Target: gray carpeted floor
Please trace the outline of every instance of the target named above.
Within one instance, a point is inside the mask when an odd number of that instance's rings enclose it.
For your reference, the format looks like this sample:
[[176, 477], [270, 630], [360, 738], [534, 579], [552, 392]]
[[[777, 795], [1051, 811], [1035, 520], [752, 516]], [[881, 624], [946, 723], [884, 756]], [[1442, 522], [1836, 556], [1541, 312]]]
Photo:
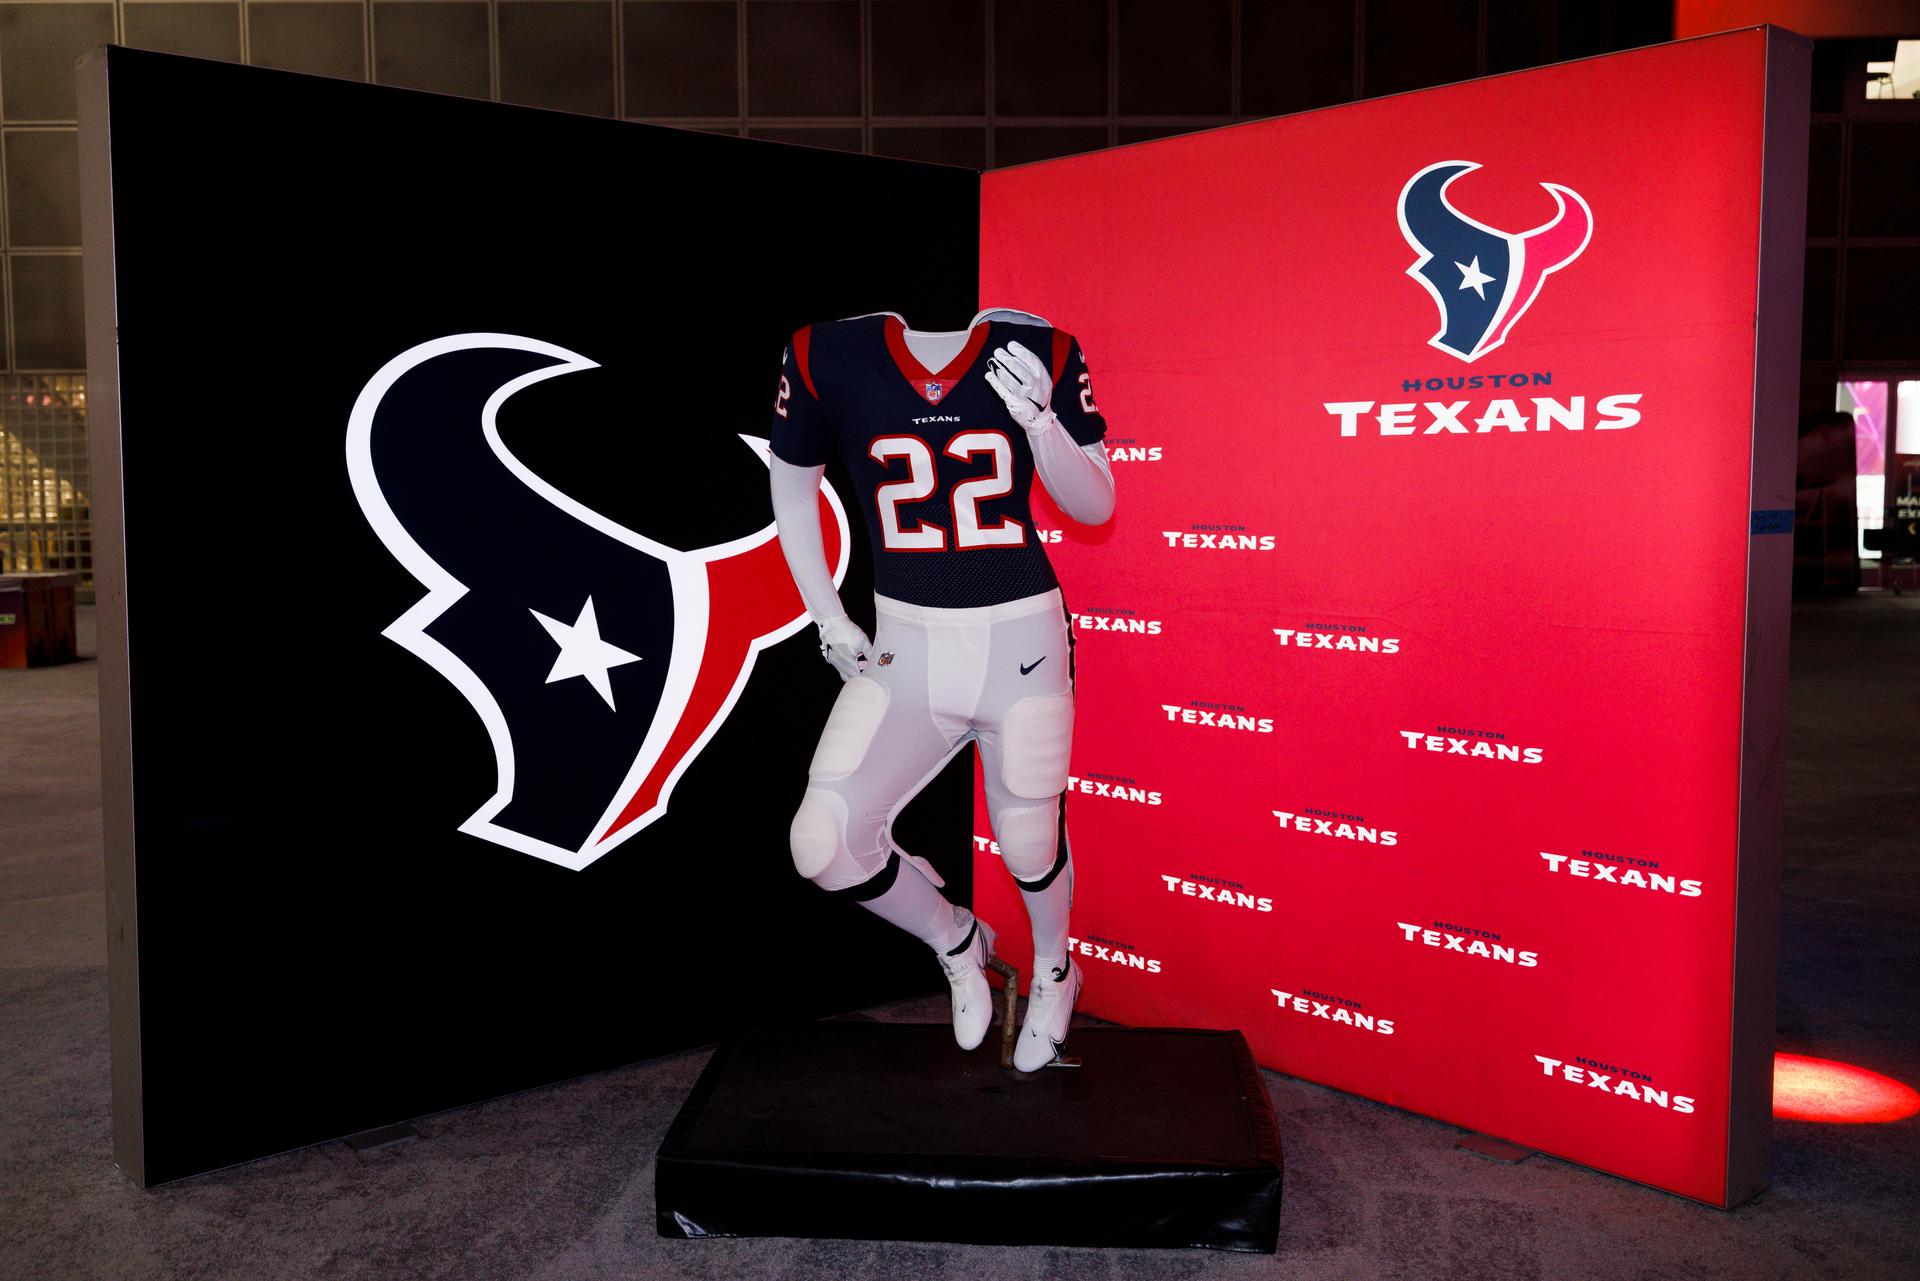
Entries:
[[[1455, 1151], [1453, 1128], [1269, 1073], [1287, 1150], [1282, 1246], [1277, 1257], [788, 1240], [666, 1242], [653, 1234], [651, 1154], [708, 1055], [692, 1052], [432, 1117], [419, 1140], [359, 1156], [337, 1142], [142, 1193], [119, 1175], [109, 1156], [95, 668], [89, 664], [0, 675], [0, 1278], [615, 1278], [1173, 1278], [1188, 1277], [1765, 1278], [1920, 1277], [1920, 1120], [1853, 1128], [1780, 1122], [1772, 1190], [1733, 1213], [1721, 1213], [1545, 1157], [1506, 1167]], [[1804, 603], [1795, 609], [1780, 1027], [1782, 1047], [1848, 1060], [1920, 1083], [1916, 990], [1920, 985], [1920, 599], [1861, 598]], [[874, 1018], [932, 1021], [945, 1016], [937, 1001], [876, 1009]]]

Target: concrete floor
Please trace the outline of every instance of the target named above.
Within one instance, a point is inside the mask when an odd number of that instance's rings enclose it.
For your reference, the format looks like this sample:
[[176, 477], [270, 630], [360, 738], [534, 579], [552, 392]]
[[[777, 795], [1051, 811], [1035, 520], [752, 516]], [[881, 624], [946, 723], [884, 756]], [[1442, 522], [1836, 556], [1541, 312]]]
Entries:
[[[1778, 1123], [1773, 1187], [1734, 1213], [1718, 1212], [1542, 1156], [1508, 1167], [1456, 1152], [1454, 1128], [1269, 1072], [1286, 1148], [1286, 1197], [1280, 1253], [1264, 1256], [788, 1240], [666, 1241], [654, 1235], [651, 1155], [708, 1054], [694, 1051], [428, 1118], [420, 1140], [362, 1155], [331, 1143], [142, 1193], [110, 1161], [95, 667], [0, 672], [0, 1279], [53, 1278], [722, 1278], [1258, 1278], [1863, 1278], [1920, 1276], [1920, 1117], [1878, 1127]], [[1794, 611], [1780, 1014], [1780, 1047], [1865, 1064], [1910, 1083], [1920, 1081], [1920, 761], [1920, 599], [1876, 596], [1807, 602]], [[874, 1009], [875, 1018], [935, 1022], [943, 1003], [924, 1000]]]

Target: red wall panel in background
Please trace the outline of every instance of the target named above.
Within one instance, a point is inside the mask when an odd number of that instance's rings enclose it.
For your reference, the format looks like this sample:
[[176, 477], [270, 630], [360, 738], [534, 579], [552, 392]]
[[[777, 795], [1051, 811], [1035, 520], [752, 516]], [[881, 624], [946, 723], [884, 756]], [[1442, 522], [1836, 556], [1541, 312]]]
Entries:
[[[986, 174], [983, 189], [981, 303], [1032, 309], [1081, 337], [1115, 461], [1120, 509], [1107, 528], [1076, 529], [1039, 504], [1077, 628], [1079, 701], [1069, 819], [1076, 864], [1075, 944], [1090, 1013], [1130, 1023], [1242, 1027], [1263, 1063], [1718, 1204], [1729, 1197], [1727, 1155], [1735, 1118], [1730, 1083], [1743, 766], [1747, 647], [1750, 541], [1770, 518], [1752, 516], [1757, 308], [1770, 35], [1751, 30]], [[1024, 965], [1020, 910], [1003, 871], [987, 865], [978, 879], [980, 909]], [[975, 843], [992, 860], [983, 807]]]

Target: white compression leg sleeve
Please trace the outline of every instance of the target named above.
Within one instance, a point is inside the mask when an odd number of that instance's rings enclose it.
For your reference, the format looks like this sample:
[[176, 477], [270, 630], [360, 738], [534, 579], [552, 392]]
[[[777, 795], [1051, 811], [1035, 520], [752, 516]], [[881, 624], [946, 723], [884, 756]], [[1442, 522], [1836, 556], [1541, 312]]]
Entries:
[[903, 857], [896, 848], [880, 872], [869, 881], [843, 892], [865, 908], [940, 951], [949, 951], [960, 941], [964, 932], [959, 923], [961, 915], [914, 863]]
[[1070, 851], [1066, 841], [1062, 840], [1058, 860], [1052, 869], [1037, 882], [1016, 881], [1020, 888], [1032, 929], [1036, 974], [1043, 968], [1054, 969], [1064, 966], [1068, 942], [1073, 880]]
[[[955, 910], [916, 863], [907, 859], [897, 847], [876, 848], [881, 835], [876, 824], [852, 823], [845, 797], [827, 787], [809, 787], [793, 820], [790, 836], [797, 871], [824, 889], [841, 893], [927, 944], [945, 950], [958, 941]], [[853, 854], [849, 844], [861, 846], [861, 854]]]
[[1039, 805], [1022, 805], [1003, 808], [994, 817], [995, 833], [1005, 862], [1022, 894], [1032, 929], [1037, 972], [1043, 962], [1051, 968], [1064, 964], [1068, 934], [1072, 887], [1070, 856], [1060, 827], [1061, 798], [1055, 797]]

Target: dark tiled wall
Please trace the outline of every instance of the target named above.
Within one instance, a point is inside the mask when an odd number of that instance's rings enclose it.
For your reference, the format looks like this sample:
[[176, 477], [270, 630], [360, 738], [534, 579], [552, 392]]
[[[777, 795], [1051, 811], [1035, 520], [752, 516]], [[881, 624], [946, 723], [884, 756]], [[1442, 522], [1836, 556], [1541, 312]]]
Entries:
[[[967, 166], [1006, 165], [1650, 43], [1671, 35], [1671, 4], [1656, 0], [244, 0], [0, 0], [0, 143], [6, 369], [67, 370], [82, 368], [72, 58], [105, 41], [451, 93]], [[1919, 122], [1910, 115], [1859, 117], [1843, 81], [1862, 49], [1823, 45], [1813, 157], [1807, 327], [1809, 359], [1920, 357], [1912, 283], [1920, 275]]]

